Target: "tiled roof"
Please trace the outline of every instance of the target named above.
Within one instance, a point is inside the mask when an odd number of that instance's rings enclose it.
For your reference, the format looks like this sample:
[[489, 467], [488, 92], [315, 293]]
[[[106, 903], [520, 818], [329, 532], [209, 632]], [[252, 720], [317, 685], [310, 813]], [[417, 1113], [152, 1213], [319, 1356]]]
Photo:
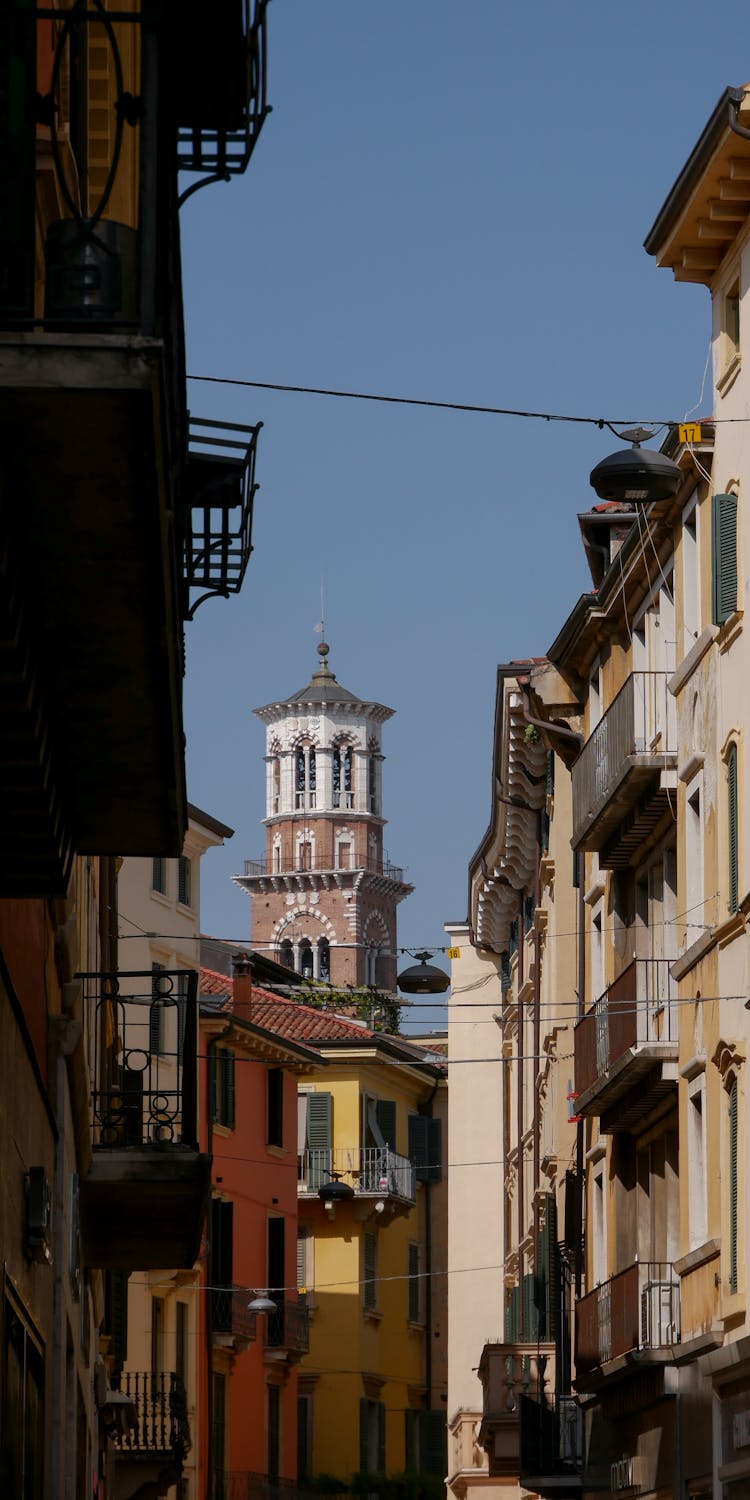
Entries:
[[[370, 1029], [353, 1021], [292, 1001], [280, 998], [253, 985], [251, 1005], [243, 1008], [244, 1017], [256, 1025], [286, 1038], [314, 1044], [329, 1041], [346, 1041], [359, 1042], [372, 1040], [375, 1035]], [[226, 976], [202, 967], [200, 971], [200, 994], [207, 997], [222, 995], [229, 998], [233, 992], [233, 981]]]

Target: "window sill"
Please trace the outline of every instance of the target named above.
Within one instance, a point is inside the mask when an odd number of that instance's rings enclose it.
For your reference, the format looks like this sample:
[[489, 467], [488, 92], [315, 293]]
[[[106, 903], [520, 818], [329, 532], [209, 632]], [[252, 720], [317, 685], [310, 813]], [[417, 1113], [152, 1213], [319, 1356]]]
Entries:
[[267, 1154], [275, 1158], [286, 1159], [289, 1154], [285, 1148], [276, 1144], [266, 1143], [266, 1150]]
[[382, 1312], [377, 1309], [363, 1307], [362, 1312], [364, 1321], [371, 1323], [378, 1326], [382, 1320]]
[[673, 1269], [680, 1278], [684, 1276], [714, 1259], [720, 1254], [721, 1246], [720, 1240], [715, 1238], [708, 1240], [673, 1263]]
[[722, 397], [726, 395], [734, 383], [741, 369], [741, 355], [738, 350], [730, 358], [716, 384], [717, 393]]
[[690, 678], [711, 645], [718, 638], [720, 631], [716, 625], [712, 624], [705, 628], [697, 638], [668, 682], [668, 690], [673, 696], [677, 696]]
[[177, 911], [183, 914], [188, 915], [191, 917], [195, 917], [196, 913], [195, 909], [190, 905], [178, 900], [176, 904]]
[[165, 892], [152, 888], [150, 892], [150, 897], [155, 900], [161, 905], [167, 907], [171, 907], [172, 903], [170, 899]]
[[724, 653], [730, 648], [741, 632], [744, 612], [741, 608], [733, 612], [731, 616], [718, 627], [717, 639], [720, 652]]
[[228, 1138], [233, 1134], [236, 1127], [227, 1125], [214, 1120], [212, 1124], [212, 1130], [214, 1135], [217, 1135], [222, 1138]]
[[424, 1334], [426, 1329], [425, 1321], [421, 1320], [417, 1320], [407, 1319], [407, 1325], [409, 1332]]
[[670, 967], [670, 975], [676, 982], [685, 976], [712, 947], [716, 940], [716, 933], [714, 928], [708, 927], [704, 931]]

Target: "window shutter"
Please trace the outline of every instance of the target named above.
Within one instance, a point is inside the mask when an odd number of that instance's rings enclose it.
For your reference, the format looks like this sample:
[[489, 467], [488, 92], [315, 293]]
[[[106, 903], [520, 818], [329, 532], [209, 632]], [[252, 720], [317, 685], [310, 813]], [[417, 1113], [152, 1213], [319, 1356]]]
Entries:
[[152, 972], [152, 995], [149, 1012], [149, 1050], [152, 1055], [159, 1055], [163, 1050], [163, 1030], [164, 1007], [160, 997], [159, 976], [164, 970], [164, 965], [154, 961], [151, 966]]
[[539, 1336], [539, 1315], [536, 1303], [536, 1278], [533, 1272], [527, 1274], [523, 1277], [522, 1288], [522, 1313], [523, 1317], [522, 1336], [523, 1342], [535, 1342]]
[[727, 808], [729, 875], [729, 912], [736, 912], [739, 904], [739, 849], [737, 755], [737, 744], [731, 744], [727, 759]]
[[308, 1233], [306, 1227], [299, 1227], [297, 1238], [297, 1284], [298, 1290], [304, 1289], [307, 1290], [307, 1263]]
[[738, 1083], [734, 1076], [729, 1088], [728, 1106], [729, 1188], [730, 1244], [729, 1249], [729, 1289], [731, 1294], [736, 1294], [738, 1287]]
[[385, 1403], [377, 1402], [378, 1414], [378, 1447], [377, 1470], [379, 1474], [386, 1474], [386, 1410]]
[[365, 1308], [375, 1309], [377, 1305], [377, 1242], [375, 1233], [365, 1231], [363, 1238], [363, 1301]]
[[713, 619], [715, 624], [722, 625], [733, 614], [737, 606], [737, 496], [733, 494], [715, 494], [712, 498], [713, 566]]
[[359, 1405], [360, 1409], [360, 1472], [365, 1473], [368, 1468], [368, 1430], [369, 1402], [366, 1397], [361, 1397]]
[[505, 1342], [510, 1345], [519, 1342], [519, 1286], [514, 1286], [510, 1290], [505, 1311]]
[[223, 1096], [222, 1123], [228, 1128], [235, 1129], [235, 1053], [229, 1049], [223, 1051], [221, 1055], [223, 1082]]
[[413, 1114], [408, 1116], [408, 1154], [415, 1167], [417, 1182], [439, 1182], [442, 1176], [442, 1123], [439, 1118], [435, 1119], [426, 1116]]
[[421, 1310], [420, 1250], [419, 1244], [409, 1243], [408, 1250], [408, 1318], [410, 1322], [419, 1322]]
[[555, 1340], [557, 1329], [557, 1309], [558, 1257], [557, 1234], [557, 1210], [555, 1194], [545, 1193], [544, 1222], [538, 1241], [535, 1296], [535, 1307], [539, 1335], [550, 1341]]
[[312, 1151], [330, 1151], [332, 1143], [332, 1097], [330, 1093], [322, 1092], [307, 1094], [307, 1134], [308, 1148]]
[[419, 1412], [420, 1436], [420, 1472], [444, 1477], [447, 1469], [447, 1430], [446, 1413], [439, 1410], [424, 1410]]
[[391, 1150], [396, 1150], [396, 1104], [394, 1100], [378, 1099], [375, 1106], [377, 1121], [385, 1143]]

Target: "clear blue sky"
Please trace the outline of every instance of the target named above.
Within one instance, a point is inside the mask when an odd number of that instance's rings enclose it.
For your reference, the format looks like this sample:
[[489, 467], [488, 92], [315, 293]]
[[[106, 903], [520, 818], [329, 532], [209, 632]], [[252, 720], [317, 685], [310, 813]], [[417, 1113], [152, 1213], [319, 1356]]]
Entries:
[[[390, 0], [272, 0], [268, 12], [269, 97], [274, 106], [245, 177], [198, 192], [183, 211], [188, 368], [191, 372], [637, 419], [680, 416], [698, 400], [709, 345], [709, 298], [704, 288], [677, 284], [643, 252], [642, 239], [723, 88], [750, 76], [750, 26], [740, 5], [632, 1], [625, 9], [588, 0], [463, 0]], [[488, 822], [495, 667], [500, 660], [544, 652], [587, 580], [575, 514], [593, 502], [587, 473], [615, 443], [596, 429], [191, 384], [188, 398], [195, 414], [265, 424], [259, 447], [253, 555], [240, 598], [206, 603], [187, 630], [186, 710], [189, 796], [237, 830], [232, 842], [203, 861], [203, 930], [237, 938], [248, 935], [248, 902], [229, 877], [263, 848], [263, 734], [251, 708], [302, 687], [313, 669], [322, 572], [332, 669], [351, 690], [391, 705], [398, 715], [385, 729], [386, 846], [417, 888], [401, 909], [400, 941], [409, 946], [442, 944], [444, 921], [466, 915], [467, 863]]]

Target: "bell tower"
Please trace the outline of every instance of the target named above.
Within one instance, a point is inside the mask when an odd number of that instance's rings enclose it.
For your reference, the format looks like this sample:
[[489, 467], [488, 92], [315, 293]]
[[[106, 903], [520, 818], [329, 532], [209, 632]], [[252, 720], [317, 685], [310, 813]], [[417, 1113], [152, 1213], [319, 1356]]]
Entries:
[[319, 663], [308, 685], [289, 697], [254, 710], [266, 726], [266, 848], [263, 858], [245, 861], [244, 874], [234, 878], [251, 895], [251, 945], [306, 977], [336, 986], [374, 986], [391, 992], [396, 989], [397, 906], [412, 890], [399, 867], [392, 865], [383, 851], [382, 764], [382, 727], [395, 711], [381, 704], [365, 700], [340, 685], [328, 664], [329, 646], [323, 641], [318, 647]]

